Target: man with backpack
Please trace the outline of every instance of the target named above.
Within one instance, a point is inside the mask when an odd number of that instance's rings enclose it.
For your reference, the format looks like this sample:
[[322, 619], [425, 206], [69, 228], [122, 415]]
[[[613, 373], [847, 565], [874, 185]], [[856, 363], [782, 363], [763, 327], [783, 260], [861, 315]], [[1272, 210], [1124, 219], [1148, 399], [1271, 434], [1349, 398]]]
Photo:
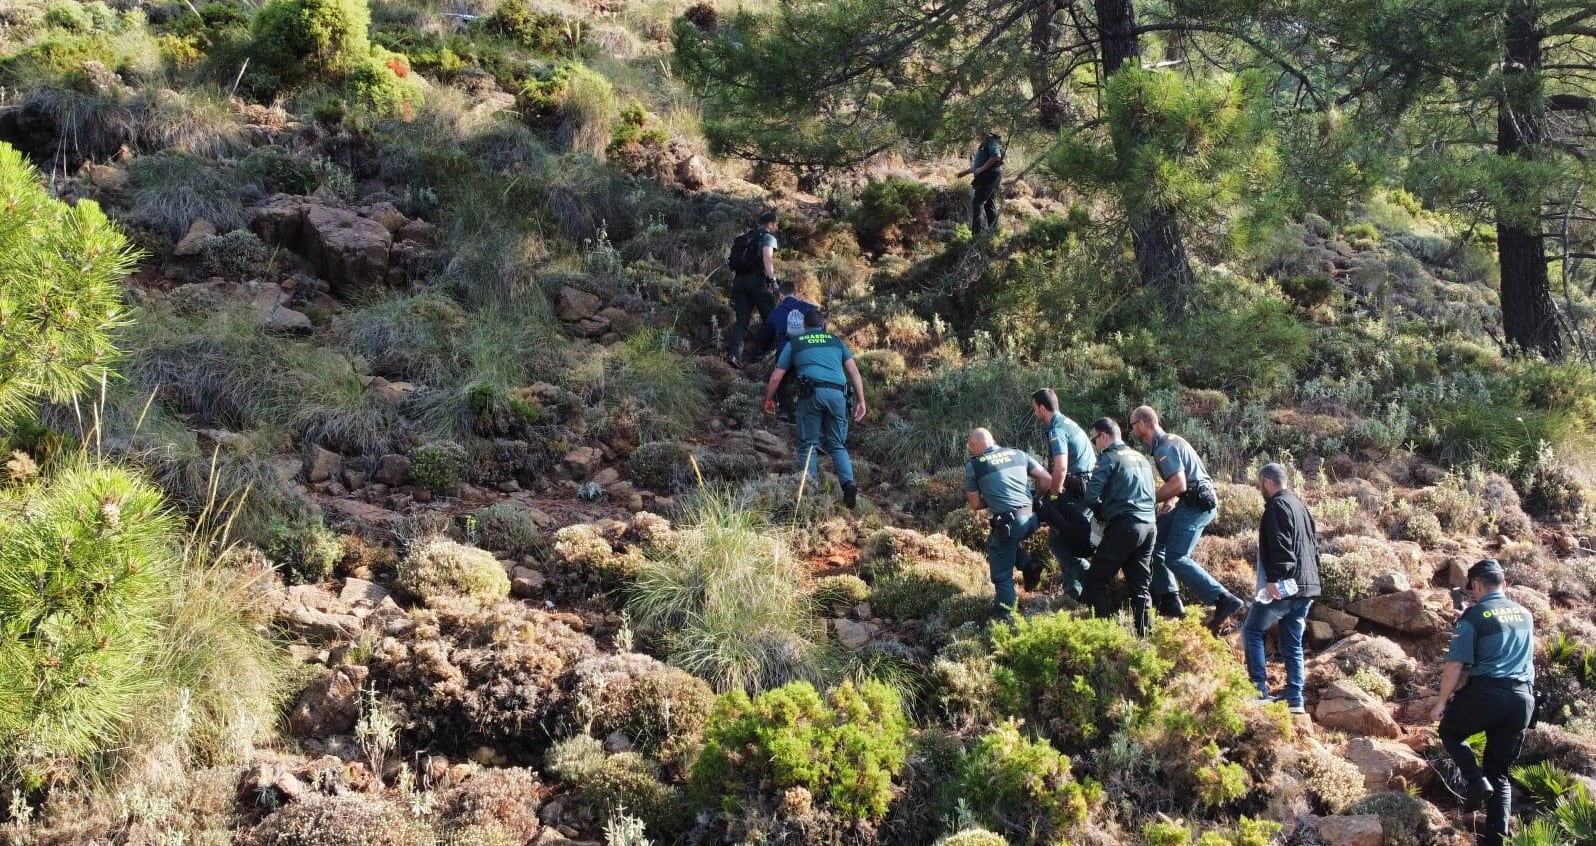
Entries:
[[[819, 310], [819, 306], [797, 297], [795, 284], [789, 280], [779, 282], [778, 289], [783, 298], [765, 320], [759, 333], [755, 356], [761, 358], [773, 348], [779, 354], [791, 339], [803, 334], [806, 329], [805, 320], [808, 314]], [[782, 419], [790, 422], [793, 418], [794, 405], [790, 390], [793, 374], [789, 371], [779, 387], [777, 394], [778, 408]]]
[[731, 294], [735, 315], [735, 320], [728, 337], [727, 358], [732, 367], [742, 367], [742, 349], [753, 311], [757, 310], [764, 321], [774, 309], [773, 291], [776, 284], [773, 257], [777, 244], [776, 236], [777, 214], [769, 209], [759, 216], [758, 226], [734, 239], [728, 258], [728, 264], [734, 273]]
[[767, 414], [775, 414], [775, 395], [781, 382], [790, 370], [796, 374], [798, 450], [799, 471], [818, 479], [818, 452], [831, 455], [842, 489], [842, 504], [851, 509], [856, 506], [857, 488], [846, 443], [848, 435], [848, 388], [851, 383], [855, 404], [852, 416], [853, 421], [862, 420], [867, 411], [860, 373], [847, 344], [825, 330], [825, 316], [816, 309], [805, 316], [806, 331], [786, 345], [778, 356], [777, 365], [768, 382], [764, 405]]

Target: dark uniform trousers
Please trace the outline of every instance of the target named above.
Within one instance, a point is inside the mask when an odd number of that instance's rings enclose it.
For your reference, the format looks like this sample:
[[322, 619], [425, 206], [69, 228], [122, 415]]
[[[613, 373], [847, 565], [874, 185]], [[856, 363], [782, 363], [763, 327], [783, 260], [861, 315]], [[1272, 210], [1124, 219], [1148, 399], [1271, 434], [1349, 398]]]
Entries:
[[[1487, 805], [1487, 830], [1480, 840], [1481, 846], [1499, 846], [1505, 838], [1511, 803], [1511, 786], [1508, 770], [1518, 757], [1524, 734], [1530, 723], [1534, 705], [1532, 686], [1527, 683], [1511, 679], [1472, 677], [1450, 702], [1438, 729], [1443, 744], [1468, 784], [1484, 776], [1495, 790]], [[1467, 745], [1467, 738], [1484, 731], [1486, 737], [1482, 764], [1476, 764], [1473, 749]]]
[[1093, 610], [1094, 616], [1107, 617], [1114, 613], [1108, 592], [1108, 582], [1123, 569], [1128, 589], [1137, 632], [1145, 636], [1150, 624], [1150, 603], [1149, 586], [1151, 575], [1151, 563], [1156, 536], [1155, 524], [1120, 516], [1109, 521], [1083, 580], [1083, 599]]

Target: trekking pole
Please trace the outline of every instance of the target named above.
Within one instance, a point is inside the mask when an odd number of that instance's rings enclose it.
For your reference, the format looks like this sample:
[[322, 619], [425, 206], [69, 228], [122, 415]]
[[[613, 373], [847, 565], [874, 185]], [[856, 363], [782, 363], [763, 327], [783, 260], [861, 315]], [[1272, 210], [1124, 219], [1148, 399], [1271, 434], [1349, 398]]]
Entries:
[[801, 502], [808, 475], [807, 471], [813, 456], [814, 446], [810, 446], [807, 451], [805, 464], [802, 473], [795, 503], [795, 512], [801, 508]]

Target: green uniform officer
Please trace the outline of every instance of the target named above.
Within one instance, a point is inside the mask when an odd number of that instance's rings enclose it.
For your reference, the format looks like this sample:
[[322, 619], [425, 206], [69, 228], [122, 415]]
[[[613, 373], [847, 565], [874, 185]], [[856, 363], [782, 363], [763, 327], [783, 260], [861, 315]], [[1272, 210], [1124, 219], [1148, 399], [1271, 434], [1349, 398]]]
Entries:
[[964, 489], [971, 509], [977, 511], [986, 508], [991, 512], [986, 550], [999, 615], [1010, 617], [1017, 602], [1013, 573], [1017, 566], [1025, 576], [1027, 590], [1035, 589], [1041, 568], [1019, 547], [1035, 531], [1040, 523], [1032, 508], [1031, 478], [1045, 485], [1051, 478], [1037, 461], [1023, 451], [997, 446], [989, 430], [977, 428], [971, 431], [967, 445], [971, 456], [966, 465]]
[[775, 414], [775, 395], [789, 368], [796, 373], [798, 397], [796, 419], [799, 441], [798, 470], [818, 479], [818, 453], [822, 451], [831, 456], [841, 485], [845, 507], [854, 508], [857, 500], [857, 487], [846, 443], [849, 423], [847, 388], [852, 385], [855, 405], [852, 418], [855, 422], [862, 420], [867, 411], [860, 374], [851, 352], [842, 339], [825, 331], [825, 316], [818, 309], [805, 315], [806, 331], [783, 347], [767, 385], [764, 407], [767, 414]]
[[1083, 497], [1086, 485], [1095, 464], [1095, 452], [1084, 429], [1060, 411], [1056, 392], [1048, 387], [1032, 393], [1033, 417], [1046, 428], [1050, 480], [1044, 491], [1041, 516], [1049, 525], [1047, 544], [1059, 566], [1066, 596], [1079, 602], [1083, 595], [1082, 579], [1089, 566], [1088, 558], [1091, 554], [1089, 515]]
[[979, 235], [985, 229], [993, 230], [997, 228], [1000, 209], [999, 189], [1001, 184], [1004, 158], [1000, 137], [993, 131], [979, 137], [977, 149], [971, 160], [971, 166], [959, 172], [959, 176], [972, 175], [972, 234]]
[[1101, 450], [1085, 494], [1085, 501], [1103, 525], [1103, 535], [1084, 578], [1083, 597], [1096, 616], [1105, 617], [1114, 613], [1106, 587], [1115, 574], [1123, 570], [1129, 591], [1137, 634], [1145, 635], [1150, 625], [1149, 584], [1153, 549], [1156, 535], [1153, 468], [1147, 458], [1123, 442], [1117, 422], [1105, 417], [1092, 422], [1092, 441]]

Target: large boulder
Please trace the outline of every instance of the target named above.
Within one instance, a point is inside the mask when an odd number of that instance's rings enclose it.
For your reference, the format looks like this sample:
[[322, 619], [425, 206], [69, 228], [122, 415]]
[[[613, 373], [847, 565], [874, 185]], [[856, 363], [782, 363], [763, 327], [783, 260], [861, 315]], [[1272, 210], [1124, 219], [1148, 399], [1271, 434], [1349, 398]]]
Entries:
[[313, 328], [308, 315], [288, 307], [292, 295], [279, 285], [260, 281], [235, 282], [214, 278], [208, 281], [179, 287], [171, 295], [173, 302], [184, 302], [208, 309], [238, 309], [248, 313], [256, 326], [267, 331], [297, 334], [307, 333]]
[[1369, 790], [1404, 789], [1409, 786], [1427, 787], [1435, 775], [1427, 761], [1407, 746], [1398, 742], [1359, 737], [1349, 739], [1341, 749], [1342, 756], [1359, 769]]
[[1329, 816], [1319, 819], [1316, 827], [1319, 839], [1327, 846], [1383, 846], [1383, 827], [1379, 816], [1374, 814], [1357, 814]]
[[1350, 604], [1346, 610], [1361, 619], [1410, 635], [1427, 636], [1436, 634], [1446, 629], [1446, 624], [1439, 612], [1440, 607], [1450, 600], [1445, 591], [1439, 591], [1410, 589], [1366, 598]]
[[1389, 738], [1400, 737], [1401, 730], [1385, 705], [1378, 699], [1346, 680], [1339, 680], [1330, 684], [1321, 694], [1320, 699], [1314, 711], [1314, 718], [1317, 723], [1329, 728], [1344, 730], [1359, 735]]
[[276, 195], [253, 212], [249, 228], [265, 242], [286, 247], [305, 258], [328, 283], [335, 295], [347, 295], [384, 284], [388, 274], [393, 235], [383, 223], [362, 216], [354, 211], [302, 196]]
[[343, 665], [323, 672], [307, 687], [289, 716], [288, 725], [291, 733], [299, 737], [320, 737], [347, 732], [353, 729], [359, 716], [361, 689], [369, 674], [367, 667], [355, 665]]

